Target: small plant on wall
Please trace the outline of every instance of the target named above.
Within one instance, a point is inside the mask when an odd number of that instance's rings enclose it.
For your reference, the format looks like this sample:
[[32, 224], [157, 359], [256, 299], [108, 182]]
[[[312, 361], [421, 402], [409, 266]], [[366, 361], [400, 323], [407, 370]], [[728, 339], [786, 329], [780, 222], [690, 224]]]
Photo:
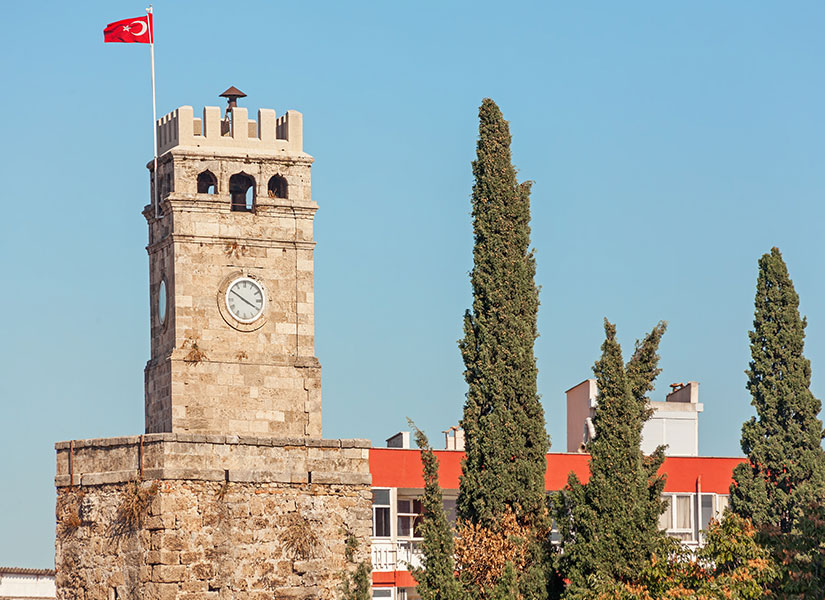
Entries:
[[294, 559], [307, 560], [314, 556], [319, 541], [317, 536], [310, 521], [304, 517], [299, 513], [292, 513], [286, 516], [286, 525], [283, 535], [283, 541], [285, 549]]
[[183, 359], [185, 363], [194, 364], [199, 363], [207, 359], [206, 353], [199, 347], [198, 340], [196, 337], [187, 337], [182, 346], [182, 350], [187, 348], [190, 350]]
[[62, 492], [63, 501], [60, 506], [58, 519], [59, 531], [59, 535], [64, 537], [74, 534], [83, 523], [82, 512], [82, 505], [85, 494], [84, 489], [72, 487]]
[[134, 531], [141, 527], [144, 519], [154, 498], [158, 494], [159, 486], [158, 481], [147, 485], [138, 479], [127, 484], [117, 510], [117, 516], [118, 528], [122, 531]]

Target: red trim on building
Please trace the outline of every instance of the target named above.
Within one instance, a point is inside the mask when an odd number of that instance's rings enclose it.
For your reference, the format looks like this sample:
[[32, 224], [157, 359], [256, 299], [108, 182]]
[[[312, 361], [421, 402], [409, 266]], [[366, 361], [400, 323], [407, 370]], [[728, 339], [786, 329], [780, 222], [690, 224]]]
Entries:
[[373, 587], [415, 587], [417, 583], [409, 571], [388, 571], [384, 572], [372, 572]]
[[[747, 459], [720, 457], [667, 457], [660, 471], [667, 474], [665, 492], [675, 492], [696, 493], [696, 479], [701, 476], [703, 493], [728, 494], [734, 466]], [[370, 450], [369, 461], [374, 487], [423, 488], [423, 477], [419, 450], [374, 448]], [[567, 484], [568, 475], [572, 470], [583, 483], [589, 478], [588, 462], [589, 454], [551, 453], [547, 455], [547, 470], [545, 476], [546, 490], [553, 491], [561, 489]], [[452, 451], [434, 451], [440, 462], [439, 479], [441, 488], [457, 490], [464, 452]]]

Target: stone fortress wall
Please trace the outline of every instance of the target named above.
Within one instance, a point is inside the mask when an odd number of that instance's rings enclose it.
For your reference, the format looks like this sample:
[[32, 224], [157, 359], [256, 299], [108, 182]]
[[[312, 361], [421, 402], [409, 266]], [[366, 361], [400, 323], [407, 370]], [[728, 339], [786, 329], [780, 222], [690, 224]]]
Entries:
[[[368, 557], [371, 519], [367, 440], [284, 439], [167, 433], [115, 438], [57, 443], [57, 509], [56, 582], [59, 600], [157, 599], [204, 600], [210, 599], [335, 598], [342, 572]], [[118, 511], [135, 485], [147, 492], [147, 504], [141, 525], [129, 528]], [[303, 534], [310, 540], [307, 549], [294, 549], [288, 541]], [[348, 535], [360, 541], [350, 560], [345, 555]]]

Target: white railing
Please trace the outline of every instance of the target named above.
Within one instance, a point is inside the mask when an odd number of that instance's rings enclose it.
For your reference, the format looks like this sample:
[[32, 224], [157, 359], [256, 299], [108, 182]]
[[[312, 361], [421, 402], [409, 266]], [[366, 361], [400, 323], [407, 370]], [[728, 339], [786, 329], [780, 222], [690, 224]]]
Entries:
[[402, 541], [380, 540], [373, 539], [371, 546], [372, 571], [383, 571], [410, 570], [421, 566], [421, 552], [418, 541]]
[[378, 540], [372, 540], [371, 549], [371, 558], [373, 571], [396, 571], [396, 555], [397, 551], [395, 542], [388, 540], [384, 541]]
[[412, 541], [399, 541], [397, 544], [397, 556], [398, 570], [410, 570], [414, 568], [421, 568], [421, 563], [422, 553], [418, 542]]

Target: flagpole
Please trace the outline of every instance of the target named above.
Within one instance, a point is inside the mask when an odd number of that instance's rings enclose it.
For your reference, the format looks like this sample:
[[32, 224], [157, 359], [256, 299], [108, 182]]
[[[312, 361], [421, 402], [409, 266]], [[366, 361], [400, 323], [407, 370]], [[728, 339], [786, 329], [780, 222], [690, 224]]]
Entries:
[[155, 218], [159, 218], [160, 214], [159, 209], [159, 187], [160, 183], [158, 171], [158, 158], [157, 154], [158, 150], [157, 133], [156, 100], [155, 77], [154, 43], [153, 34], [153, 22], [149, 20], [153, 12], [152, 4], [146, 9], [147, 15], [146, 19], [149, 32], [149, 38], [151, 67], [152, 89], [153, 125], [153, 172], [154, 186], [153, 201], [155, 212]]

